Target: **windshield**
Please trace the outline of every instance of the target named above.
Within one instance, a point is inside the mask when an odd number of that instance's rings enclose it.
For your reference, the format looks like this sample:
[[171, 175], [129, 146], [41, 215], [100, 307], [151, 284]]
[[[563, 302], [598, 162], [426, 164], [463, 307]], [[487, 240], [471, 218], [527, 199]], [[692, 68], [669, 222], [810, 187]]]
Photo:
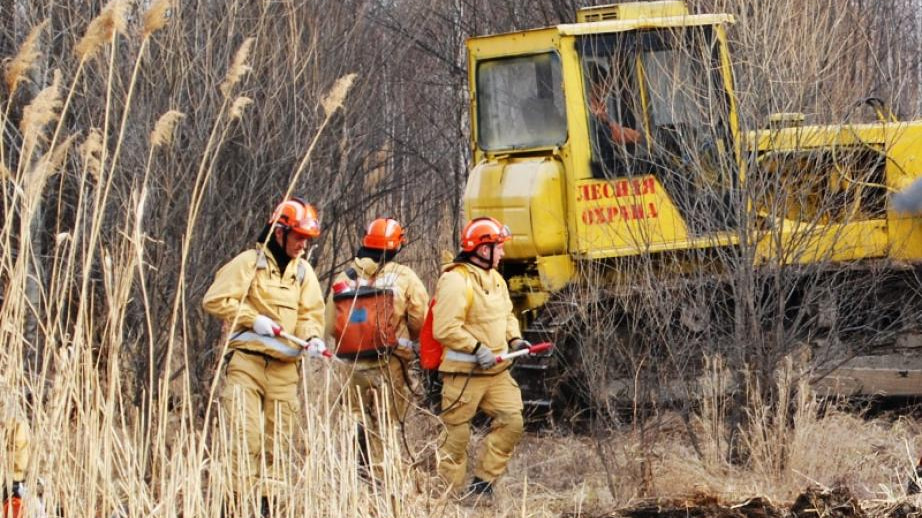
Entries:
[[485, 150], [503, 150], [563, 145], [567, 138], [567, 131], [560, 62], [559, 55], [550, 53], [491, 60], [480, 62], [477, 67], [477, 121], [479, 146]]
[[729, 109], [728, 99], [721, 80], [717, 42], [708, 26], [682, 29], [594, 35], [583, 37], [580, 48], [588, 107], [595, 161], [610, 166], [623, 157], [653, 150], [673, 155], [704, 152], [702, 145], [719, 143], [722, 149], [727, 149]]
[[706, 26], [584, 36], [579, 41], [592, 154], [591, 167], [593, 176], [604, 178], [655, 174], [677, 206], [689, 219], [705, 223], [689, 222], [692, 232], [726, 227], [729, 217], [718, 213], [736, 181], [736, 168], [730, 126], [730, 100], [723, 81], [719, 43], [712, 28]]
[[646, 79], [651, 122], [654, 128], [684, 124], [701, 126], [709, 124], [709, 120], [702, 111], [707, 97], [702, 95], [702, 99], [695, 99], [696, 95], [700, 95], [708, 90], [700, 85], [698, 80], [707, 78], [707, 74], [696, 74], [692, 63], [685, 53], [672, 49], [667, 50], [654, 50], [642, 53], [641, 61]]

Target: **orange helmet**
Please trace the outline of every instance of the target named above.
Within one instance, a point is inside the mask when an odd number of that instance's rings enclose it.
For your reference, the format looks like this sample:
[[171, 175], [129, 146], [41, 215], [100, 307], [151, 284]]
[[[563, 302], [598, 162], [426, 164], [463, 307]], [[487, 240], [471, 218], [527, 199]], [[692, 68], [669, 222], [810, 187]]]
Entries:
[[462, 231], [460, 243], [461, 249], [466, 252], [473, 252], [480, 244], [497, 244], [505, 242], [511, 238], [511, 233], [508, 227], [491, 217], [476, 218], [468, 222]]
[[270, 224], [274, 224], [278, 227], [293, 231], [298, 234], [306, 237], [315, 238], [320, 235], [320, 228], [316, 210], [309, 204], [298, 198], [293, 197], [281, 203], [276, 207], [269, 221]]
[[401, 226], [396, 220], [389, 218], [379, 218], [371, 222], [368, 227], [362, 242], [363, 246], [367, 248], [390, 251], [399, 249], [402, 245], [406, 244], [407, 240], [404, 231]]

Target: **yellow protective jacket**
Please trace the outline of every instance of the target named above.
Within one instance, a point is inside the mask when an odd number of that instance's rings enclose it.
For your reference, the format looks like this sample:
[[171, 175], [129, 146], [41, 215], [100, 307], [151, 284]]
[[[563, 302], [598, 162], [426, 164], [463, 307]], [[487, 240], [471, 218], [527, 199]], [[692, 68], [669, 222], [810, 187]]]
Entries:
[[[445, 347], [439, 371], [453, 373], [496, 374], [508, 368], [512, 362], [502, 362], [485, 372], [469, 359], [461, 361], [452, 358], [452, 351], [468, 355], [472, 354], [478, 342], [487, 347], [497, 355], [507, 352], [509, 340], [521, 337], [518, 321], [515, 317], [506, 282], [495, 269], [486, 270], [467, 263], [453, 263], [445, 268], [438, 282], [434, 296], [433, 317], [433, 336]], [[468, 285], [471, 290], [470, 304], [468, 304]]]
[[[392, 261], [383, 265], [371, 258], [364, 257], [354, 259], [350, 266], [355, 270], [357, 277], [378, 288], [390, 288], [394, 294], [394, 324], [398, 339], [402, 341], [416, 341], [428, 311], [429, 296], [424, 284], [411, 268]], [[336, 319], [332, 295], [327, 299], [326, 320], [326, 333], [329, 343], [336, 344], [332, 336]], [[395, 354], [409, 360], [413, 353], [402, 346], [396, 350]], [[342, 271], [334, 280], [334, 284], [351, 279]], [[378, 364], [382, 360], [360, 360], [356, 363]]]
[[292, 259], [288, 264], [284, 273], [280, 272], [272, 253], [258, 246], [242, 253], [218, 270], [214, 281], [204, 296], [203, 307], [210, 314], [229, 323], [236, 322], [231, 332], [230, 347], [266, 354], [283, 361], [295, 362], [299, 358], [301, 347], [280, 338], [261, 337], [252, 331], [253, 320], [260, 314], [271, 319], [285, 331], [303, 339], [323, 336], [324, 324], [324, 302], [319, 283], [313, 270], [303, 258]]

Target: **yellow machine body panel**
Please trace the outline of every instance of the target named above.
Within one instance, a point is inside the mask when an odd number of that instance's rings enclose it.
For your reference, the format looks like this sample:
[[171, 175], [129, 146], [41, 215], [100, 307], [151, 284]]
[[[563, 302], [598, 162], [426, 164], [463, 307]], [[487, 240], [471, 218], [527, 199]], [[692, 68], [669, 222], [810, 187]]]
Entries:
[[645, 252], [656, 252], [708, 247], [717, 245], [724, 246], [736, 242], [736, 235], [728, 232], [717, 235], [695, 238], [689, 234], [684, 219], [659, 181], [654, 175], [608, 180], [581, 180], [576, 182], [577, 240], [577, 253], [586, 258], [622, 257]]
[[850, 261], [881, 258], [915, 261], [922, 260], [922, 219], [894, 212], [888, 205], [889, 194], [903, 189], [922, 175], [922, 123], [881, 122], [874, 124], [796, 127], [751, 132], [747, 137], [747, 148], [756, 155], [760, 170], [770, 174], [782, 187], [769, 199], [757, 200], [753, 208], [768, 224], [766, 230], [754, 233], [757, 244], [757, 263], [804, 264], [825, 261]]
[[659, 1], [639, 2], [596, 6], [580, 9], [577, 14], [577, 22], [582, 23], [615, 20], [651, 18], [658, 18], [688, 15], [688, 8], [682, 0], [663, 0]]
[[567, 250], [566, 213], [564, 209], [564, 193], [565, 181], [563, 167], [559, 161], [543, 157], [484, 163], [473, 170], [467, 183], [465, 195], [466, 211], [472, 214], [490, 214], [514, 230], [512, 238], [505, 246], [506, 257], [510, 259], [528, 259], [537, 257], [564, 254]]

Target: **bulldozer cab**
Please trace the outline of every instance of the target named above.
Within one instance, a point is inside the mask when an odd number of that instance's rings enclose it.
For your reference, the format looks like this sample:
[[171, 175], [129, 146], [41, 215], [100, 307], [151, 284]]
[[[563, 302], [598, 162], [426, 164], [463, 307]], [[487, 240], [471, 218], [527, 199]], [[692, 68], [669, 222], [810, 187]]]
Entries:
[[468, 42], [474, 163], [464, 197], [467, 217], [492, 216], [510, 225], [514, 239], [506, 246], [508, 261], [536, 262], [542, 290], [562, 284], [573, 275], [572, 257], [599, 259], [733, 244], [736, 237], [738, 183], [741, 179], [739, 133], [724, 26], [733, 18], [722, 14], [688, 15], [683, 2], [645, 2], [596, 7], [581, 13], [577, 23], [513, 33], [471, 38]]

